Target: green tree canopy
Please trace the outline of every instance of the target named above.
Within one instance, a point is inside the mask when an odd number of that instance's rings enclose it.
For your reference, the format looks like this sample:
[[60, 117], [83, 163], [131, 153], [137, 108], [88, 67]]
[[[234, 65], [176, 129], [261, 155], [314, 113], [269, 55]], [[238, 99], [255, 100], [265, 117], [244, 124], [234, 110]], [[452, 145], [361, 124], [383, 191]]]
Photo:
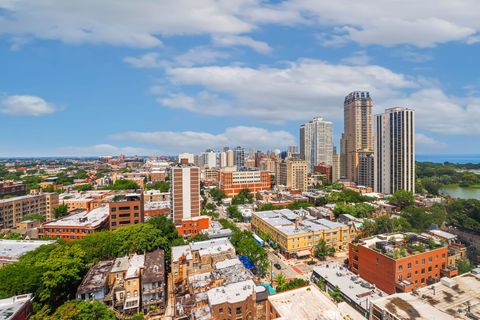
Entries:
[[397, 190], [389, 199], [390, 203], [391, 203], [403, 209], [410, 206], [413, 206], [414, 202], [414, 196], [412, 192], [404, 190]]

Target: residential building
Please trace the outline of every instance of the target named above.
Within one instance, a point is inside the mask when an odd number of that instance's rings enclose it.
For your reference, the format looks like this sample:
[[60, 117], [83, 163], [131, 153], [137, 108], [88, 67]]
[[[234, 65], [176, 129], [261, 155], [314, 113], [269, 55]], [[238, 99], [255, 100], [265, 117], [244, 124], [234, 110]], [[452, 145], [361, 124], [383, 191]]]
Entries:
[[145, 202], [144, 205], [144, 213], [145, 217], [160, 216], [160, 215], [167, 216], [168, 216], [171, 210], [170, 207], [170, 202], [168, 201], [152, 201], [150, 202]]
[[13, 181], [0, 181], [0, 199], [6, 196], [21, 196], [26, 194], [26, 188], [25, 184]]
[[341, 155], [336, 153], [334, 153], [332, 159], [332, 182], [337, 182], [341, 177]]
[[210, 216], [201, 215], [197, 216], [187, 219], [183, 219], [181, 224], [176, 226], [177, 231], [180, 236], [187, 237], [195, 236], [205, 230], [208, 230], [210, 225]]
[[194, 164], [194, 155], [189, 153], [182, 153], [178, 155], [178, 163], [183, 165]]
[[332, 122], [326, 121], [321, 117], [316, 117], [311, 121], [300, 126], [300, 153], [302, 157], [307, 163], [310, 172], [313, 172], [315, 164], [316, 165], [323, 162], [329, 165], [332, 165], [333, 149], [333, 144], [332, 140], [333, 132], [333, 126]]
[[240, 168], [244, 166], [245, 156], [245, 152], [243, 148], [239, 146], [237, 146], [233, 151], [233, 165], [237, 166], [237, 168]]
[[403, 108], [389, 108], [383, 113], [375, 116], [374, 123], [376, 140], [375, 143], [375, 166], [374, 170], [375, 182], [374, 188], [376, 192], [380, 192], [386, 194], [392, 194], [399, 190], [406, 190], [415, 193], [415, 121], [414, 110]]
[[422, 319], [448, 320], [461, 319], [476, 319], [480, 318], [480, 277], [478, 269], [474, 269], [472, 273], [468, 273], [452, 278], [441, 278], [440, 282], [434, 284], [424, 288], [420, 288], [411, 293], [398, 293], [377, 299], [372, 301], [370, 320], [385, 320]]
[[336, 304], [324, 294], [314, 285], [310, 285], [275, 294], [268, 297], [266, 320], [285, 320], [289, 319], [302, 320], [310, 320], [314, 319], [323, 320], [352, 319], [360, 319], [357, 317], [352, 317], [349, 309], [342, 306], [342, 304]]
[[118, 195], [114, 197], [112, 201], [108, 203], [109, 211], [109, 226], [110, 230], [114, 230], [124, 226], [129, 225], [136, 224], [144, 222], [144, 204], [143, 193], [130, 193], [125, 195]]
[[374, 162], [375, 160], [374, 153], [370, 151], [364, 151], [362, 150], [357, 152], [358, 160], [358, 178], [357, 182], [356, 182], [358, 186], [363, 186], [367, 188], [374, 188]]
[[262, 171], [255, 168], [248, 168], [242, 167], [242, 168], [235, 170], [228, 168], [223, 169], [219, 171], [218, 182], [219, 189], [220, 189], [226, 193], [227, 197], [234, 197], [243, 189], [247, 188], [253, 193], [263, 190], [271, 190], [271, 181], [270, 172], [266, 171]]
[[11, 320], [25, 320], [29, 319], [32, 313], [33, 307], [32, 302], [34, 298], [32, 294], [24, 294], [20, 295], [14, 296], [0, 300], [0, 319]]
[[287, 258], [294, 257], [305, 257], [311, 255], [316, 244], [321, 240], [325, 240], [328, 245], [339, 251], [348, 249], [348, 243], [355, 239], [356, 230], [353, 225], [347, 225], [335, 222], [325, 219], [318, 219], [308, 215], [300, 211], [295, 212], [288, 209], [283, 209], [279, 210], [257, 212], [253, 213], [251, 222], [252, 230], [258, 234], [266, 234], [274, 241], [278, 243], [280, 250]]
[[198, 167], [190, 166], [179, 166], [171, 168], [171, 207], [173, 216], [174, 224], [178, 226], [182, 224], [182, 220], [186, 220], [200, 216], [200, 170]]
[[60, 219], [43, 224], [39, 229], [39, 238], [60, 238], [69, 241], [77, 239], [83, 239], [89, 234], [103, 230], [109, 227], [109, 206], [103, 206], [98, 208], [94, 209], [89, 212], [85, 211], [74, 213]]
[[55, 243], [55, 241], [45, 240], [44, 241], [38, 240], [14, 240], [0, 239], [0, 267], [3, 267], [4, 265], [16, 262], [25, 254], [31, 251], [35, 250], [41, 246]]
[[369, 92], [362, 92], [356, 91], [349, 94], [345, 97], [344, 106], [344, 133], [342, 137], [343, 143], [342, 150], [344, 153], [347, 179], [358, 184], [359, 178], [366, 174], [362, 172], [365, 168], [359, 166], [360, 157], [358, 152], [373, 152], [374, 148], [372, 126], [372, 113], [373, 104]]
[[288, 158], [281, 162], [279, 166], [280, 168], [279, 173], [280, 173], [278, 178], [277, 183], [286, 187], [293, 190], [307, 191], [308, 187], [308, 181], [307, 179], [309, 170], [307, 161], [298, 159]]
[[227, 150], [226, 153], [226, 167], [233, 167], [235, 164], [235, 154], [233, 150]]
[[0, 200], [0, 226], [3, 228], [15, 228], [18, 223], [22, 221], [24, 216], [31, 214], [39, 214], [45, 217], [47, 222], [54, 217], [54, 210], [59, 206], [59, 197], [57, 193], [41, 193], [39, 194], [35, 194], [22, 196]]
[[457, 274], [456, 268], [448, 265], [448, 247], [435, 237], [427, 235], [419, 235], [411, 233], [396, 233], [379, 235], [363, 239], [358, 243], [350, 243], [349, 248], [349, 257], [348, 261], [350, 270], [388, 294], [399, 292], [409, 292], [416, 288], [422, 287], [436, 282], [444, 275], [452, 276]]
[[228, 152], [224, 151], [220, 153], [219, 160], [220, 168], [224, 168], [228, 166], [227, 161], [227, 153]]
[[101, 261], [92, 267], [82, 281], [81, 285], [78, 287], [76, 297], [82, 300], [96, 300], [101, 301], [112, 307], [118, 312], [122, 314], [133, 314], [139, 312], [149, 312], [153, 306], [157, 309], [154, 315], [163, 314], [165, 307], [165, 301], [166, 297], [165, 290], [166, 286], [165, 282], [166, 280], [164, 254], [163, 250], [159, 249], [141, 255], [135, 254], [110, 260]]
[[202, 154], [202, 160], [203, 168], [207, 168], [212, 169], [217, 167], [217, 155], [215, 151], [212, 150], [208, 150]]
[[324, 283], [324, 292], [339, 292], [343, 300], [353, 307], [358, 312], [368, 319], [372, 300], [387, 296], [387, 294], [366, 281], [337, 262], [328, 262], [315, 267], [311, 276], [311, 281], [314, 283]]
[[256, 292], [265, 291], [264, 287], [256, 285], [253, 279], [253, 275], [236, 256], [234, 248], [227, 238], [190, 243], [184, 246], [172, 247], [172, 268], [173, 284], [172, 293], [174, 293], [175, 319], [180, 319], [184, 317], [191, 317], [195, 319], [226, 319], [230, 320], [243, 319], [257, 319], [257, 309], [265, 310], [265, 307], [259, 308], [260, 300]]
[[147, 190], [143, 192], [144, 202], [145, 203], [151, 202], [166, 201], [170, 202], [170, 192], [162, 192], [159, 190]]
[[325, 180], [325, 182], [330, 183], [332, 182], [332, 165], [329, 165], [324, 162], [321, 163], [314, 166], [314, 173], [318, 173], [324, 176]]

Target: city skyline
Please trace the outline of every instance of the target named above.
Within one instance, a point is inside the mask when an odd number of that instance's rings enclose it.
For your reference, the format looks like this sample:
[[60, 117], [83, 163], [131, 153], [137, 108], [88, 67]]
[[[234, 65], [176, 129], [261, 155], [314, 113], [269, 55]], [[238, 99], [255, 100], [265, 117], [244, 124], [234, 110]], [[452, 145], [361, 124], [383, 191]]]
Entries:
[[[298, 125], [318, 115], [333, 123], [335, 145], [339, 148], [340, 135], [343, 131], [343, 97], [351, 91], [369, 91], [374, 101], [373, 115], [392, 107], [414, 108], [417, 116], [417, 154], [470, 154], [479, 149], [477, 120], [480, 108], [478, 70], [469, 64], [479, 55], [478, 34], [480, 27], [474, 14], [476, 4], [457, 6], [433, 3], [435, 11], [426, 3], [413, 3], [396, 8], [379, 1], [372, 1], [371, 5], [379, 10], [364, 10], [362, 5], [347, 0], [341, 5], [292, 1], [267, 3], [241, 0], [233, 9], [212, 1], [201, 1], [189, 6], [185, 3], [140, 1], [120, 7], [108, 1], [92, 6], [81, 1], [62, 5], [55, 1], [43, 5], [27, 0], [0, 4], [0, 69], [8, 76], [0, 78], [0, 156], [93, 156], [106, 154], [149, 155], [174, 154], [187, 151], [197, 152], [229, 144], [262, 149], [283, 149], [292, 144], [298, 144]], [[193, 18], [189, 10], [206, 13]], [[343, 9], [346, 5], [350, 8], [348, 16]], [[174, 20], [164, 12], [173, 12]]]

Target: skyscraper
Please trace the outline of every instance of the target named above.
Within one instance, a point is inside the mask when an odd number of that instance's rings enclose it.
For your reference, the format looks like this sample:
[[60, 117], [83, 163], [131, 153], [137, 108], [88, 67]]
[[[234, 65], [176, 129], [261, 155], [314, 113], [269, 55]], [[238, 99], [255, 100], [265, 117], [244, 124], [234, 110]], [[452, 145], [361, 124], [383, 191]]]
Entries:
[[415, 192], [415, 123], [414, 110], [403, 108], [391, 108], [384, 111], [384, 113], [376, 115], [374, 121], [376, 142], [375, 140], [375, 156], [374, 181], [375, 191], [387, 194], [391, 194], [399, 190], [405, 190]]
[[245, 156], [245, 152], [243, 148], [239, 146], [238, 146], [233, 150], [234, 156], [234, 165], [236, 165], [238, 169], [239, 168], [244, 166]]
[[175, 225], [181, 225], [183, 220], [187, 220], [196, 217], [200, 216], [200, 170], [198, 167], [190, 166], [179, 166], [171, 168], [171, 180], [172, 184], [171, 189], [171, 206]]
[[[373, 168], [359, 167], [361, 155], [363, 160], [367, 160], [373, 152], [372, 112], [373, 102], [368, 92], [363, 92], [357, 91], [349, 93], [345, 98], [344, 103], [344, 133], [342, 137], [343, 143], [342, 149], [345, 163], [345, 177], [349, 180], [359, 184], [360, 180], [363, 182], [373, 181], [373, 177], [367, 177], [368, 172], [373, 172]], [[369, 187], [373, 187], [373, 185], [367, 185], [362, 183], [362, 185]]]
[[300, 126], [300, 153], [302, 158], [307, 162], [309, 170], [313, 171], [315, 165], [323, 162], [329, 165], [332, 165], [333, 149], [332, 134], [333, 136], [332, 122], [324, 121], [322, 117], [316, 117], [311, 121]]

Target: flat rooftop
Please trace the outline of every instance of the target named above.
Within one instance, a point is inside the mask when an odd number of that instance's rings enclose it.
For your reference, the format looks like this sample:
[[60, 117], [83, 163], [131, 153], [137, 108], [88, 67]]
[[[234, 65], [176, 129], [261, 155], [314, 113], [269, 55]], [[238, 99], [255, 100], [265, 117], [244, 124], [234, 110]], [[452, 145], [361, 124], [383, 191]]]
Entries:
[[0, 320], [9, 320], [13, 319], [13, 316], [23, 308], [23, 306], [33, 298], [32, 294], [25, 294], [21, 295], [15, 296], [0, 300]]
[[331, 320], [342, 319], [341, 313], [335, 304], [328, 298], [316, 287], [312, 285], [295, 289], [269, 296], [268, 299], [279, 315], [277, 319], [288, 320], [292, 319], [299, 320], [309, 320], [313, 319], [322, 320]]
[[187, 245], [179, 246], [172, 247], [172, 261], [178, 261], [181, 256], [186, 256], [187, 260], [192, 259], [192, 251], [198, 251], [201, 256], [206, 255], [210, 255], [235, 250], [233, 246], [227, 238], [219, 238], [191, 243]]
[[34, 250], [43, 245], [55, 243], [55, 241], [47, 240], [10, 240], [0, 239], [0, 260], [18, 260], [22, 256], [28, 252]]
[[99, 291], [104, 289], [106, 285], [108, 274], [112, 267], [115, 260], [107, 260], [105, 261], [100, 261], [89, 270], [87, 274], [83, 279], [80, 285], [77, 290], [77, 294], [83, 294], [95, 292]]
[[315, 267], [313, 272], [322, 277], [328, 282], [334, 286], [338, 286], [341, 292], [347, 296], [353, 301], [359, 305], [365, 310], [369, 310], [370, 305], [370, 301], [376, 299], [387, 296], [386, 293], [376, 288], [371, 284], [357, 275], [335, 262], [331, 263], [326, 263], [320, 266]]
[[216, 305], [226, 303], [236, 303], [244, 301], [255, 292], [255, 283], [251, 280], [244, 281], [233, 283], [223, 286], [218, 287], [211, 289], [207, 292], [209, 304], [212, 305]]
[[22, 200], [38, 198], [40, 194], [29, 194], [31, 195], [26, 195], [15, 197], [4, 199], [0, 200], [0, 204], [12, 202]]
[[88, 212], [84, 211], [77, 213], [72, 214], [58, 220], [47, 223], [42, 226], [46, 227], [60, 227], [64, 226], [75, 227], [91, 227], [95, 228], [102, 224], [108, 218], [109, 214], [109, 210], [108, 206], [103, 206], [92, 210]]
[[395, 315], [402, 320], [410, 319], [414, 316], [418, 318], [433, 319], [476, 319], [480, 318], [480, 275], [473, 273], [468, 273], [452, 278], [442, 278], [440, 282], [416, 290], [416, 294], [410, 293], [396, 294], [373, 301], [374, 304], [387, 310]]

